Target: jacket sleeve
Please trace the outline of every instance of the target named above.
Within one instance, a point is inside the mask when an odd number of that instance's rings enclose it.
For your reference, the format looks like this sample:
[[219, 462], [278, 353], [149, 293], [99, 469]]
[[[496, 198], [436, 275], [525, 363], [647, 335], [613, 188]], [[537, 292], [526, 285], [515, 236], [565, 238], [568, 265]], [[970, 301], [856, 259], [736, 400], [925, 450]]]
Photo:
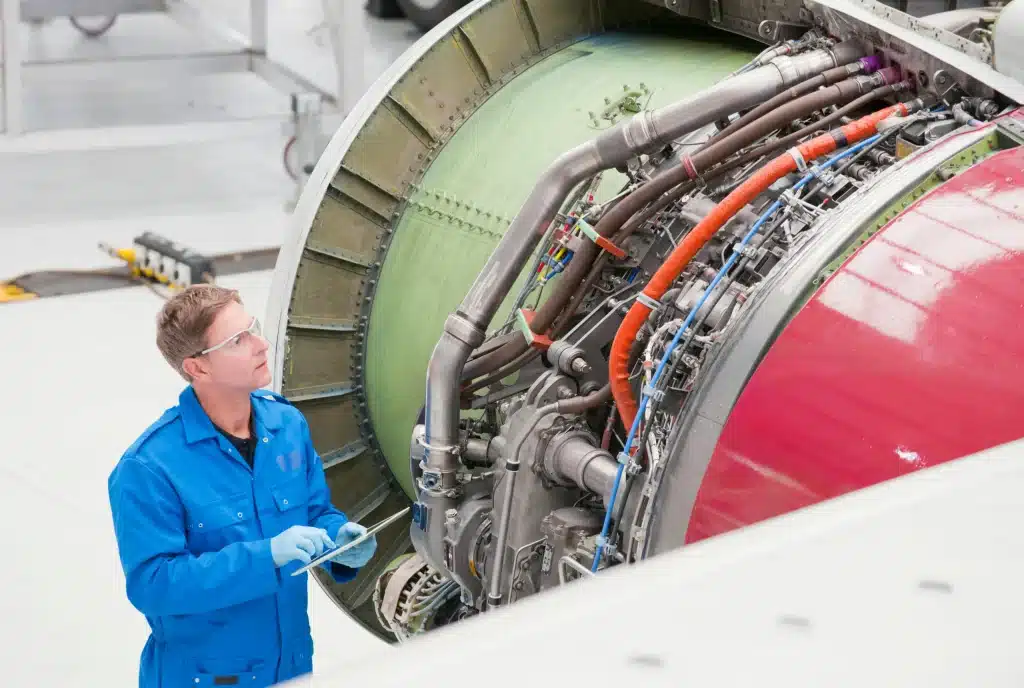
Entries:
[[[308, 426], [303, 418], [303, 434], [306, 447], [306, 461], [309, 496], [308, 509], [309, 522], [311, 526], [324, 529], [330, 538], [335, 539], [339, 530], [349, 520], [345, 514], [333, 506], [321, 459], [313, 446]], [[358, 573], [358, 569], [333, 562], [329, 562], [328, 570], [336, 582], [343, 583], [353, 580]]]
[[233, 543], [218, 551], [195, 555], [187, 550], [185, 533], [186, 513], [170, 482], [130, 455], [124, 458], [110, 476], [108, 490], [120, 560], [126, 577], [127, 596], [132, 605], [147, 616], [199, 614], [234, 605], [274, 593], [280, 585], [280, 578], [272, 557], [269, 540]]

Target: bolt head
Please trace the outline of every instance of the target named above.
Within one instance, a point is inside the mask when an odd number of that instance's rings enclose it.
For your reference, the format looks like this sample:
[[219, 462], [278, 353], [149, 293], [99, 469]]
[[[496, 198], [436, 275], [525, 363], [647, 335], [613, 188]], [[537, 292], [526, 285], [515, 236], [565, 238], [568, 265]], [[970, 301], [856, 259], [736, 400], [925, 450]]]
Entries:
[[571, 367], [573, 371], [579, 374], [584, 374], [590, 371], [591, 367], [584, 358], [575, 358], [571, 363]]

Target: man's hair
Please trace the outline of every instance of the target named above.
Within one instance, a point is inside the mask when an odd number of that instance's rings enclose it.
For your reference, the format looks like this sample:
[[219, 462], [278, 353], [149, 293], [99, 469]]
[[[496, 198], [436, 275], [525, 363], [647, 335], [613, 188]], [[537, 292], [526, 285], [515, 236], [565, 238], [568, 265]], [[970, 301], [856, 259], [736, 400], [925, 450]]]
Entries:
[[243, 303], [237, 291], [209, 284], [196, 284], [183, 289], [167, 301], [157, 317], [157, 346], [168, 363], [188, 382], [193, 381], [183, 368], [184, 360], [195, 355], [207, 347], [206, 333], [217, 315], [223, 308], [232, 302]]

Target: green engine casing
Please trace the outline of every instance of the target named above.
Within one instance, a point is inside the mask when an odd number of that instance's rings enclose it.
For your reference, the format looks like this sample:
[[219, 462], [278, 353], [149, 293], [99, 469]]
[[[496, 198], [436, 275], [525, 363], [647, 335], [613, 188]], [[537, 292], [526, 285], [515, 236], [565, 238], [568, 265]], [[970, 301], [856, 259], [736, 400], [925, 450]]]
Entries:
[[[356, 521], [374, 522], [411, 503], [410, 440], [424, 397], [426, 366], [448, 314], [456, 308], [536, 181], [556, 157], [641, 109], [655, 109], [703, 90], [746, 63], [762, 46], [677, 16], [640, 0], [477, 0], [424, 36], [375, 83], [338, 130], [317, 166], [296, 209], [297, 234], [281, 249], [268, 310], [268, 330], [275, 341], [274, 386], [304, 413], [324, 464], [334, 503]], [[411, 550], [408, 517], [378, 534], [378, 553], [353, 582], [339, 586], [318, 571], [316, 579], [337, 604], [370, 631], [390, 640], [371, 608], [375, 580], [395, 558]], [[605, 173], [596, 200], [614, 195], [625, 181], [621, 173]], [[515, 289], [491, 325], [504, 324]]]

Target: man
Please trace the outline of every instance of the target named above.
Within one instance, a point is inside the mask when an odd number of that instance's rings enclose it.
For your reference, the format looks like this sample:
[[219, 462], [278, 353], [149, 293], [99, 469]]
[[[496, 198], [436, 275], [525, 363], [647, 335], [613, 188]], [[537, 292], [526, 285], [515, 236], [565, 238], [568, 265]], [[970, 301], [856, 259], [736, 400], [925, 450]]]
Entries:
[[[142, 688], [205, 685], [267, 686], [311, 671], [313, 647], [307, 611], [307, 576], [290, 574], [328, 548], [348, 542], [367, 532], [332, 506], [321, 462], [312, 445], [308, 425], [299, 411], [278, 395], [262, 390], [271, 380], [267, 357], [268, 342], [261, 336], [259, 321], [247, 314], [236, 292], [209, 284], [187, 288], [168, 301], [158, 317], [157, 345], [164, 358], [188, 382], [175, 407], [169, 409], [130, 446], [109, 477], [108, 489], [116, 536], [130, 602], [147, 617], [152, 632], [142, 652], [139, 683]], [[369, 538], [325, 564], [336, 582], [350, 581], [372, 556], [377, 543]]]

